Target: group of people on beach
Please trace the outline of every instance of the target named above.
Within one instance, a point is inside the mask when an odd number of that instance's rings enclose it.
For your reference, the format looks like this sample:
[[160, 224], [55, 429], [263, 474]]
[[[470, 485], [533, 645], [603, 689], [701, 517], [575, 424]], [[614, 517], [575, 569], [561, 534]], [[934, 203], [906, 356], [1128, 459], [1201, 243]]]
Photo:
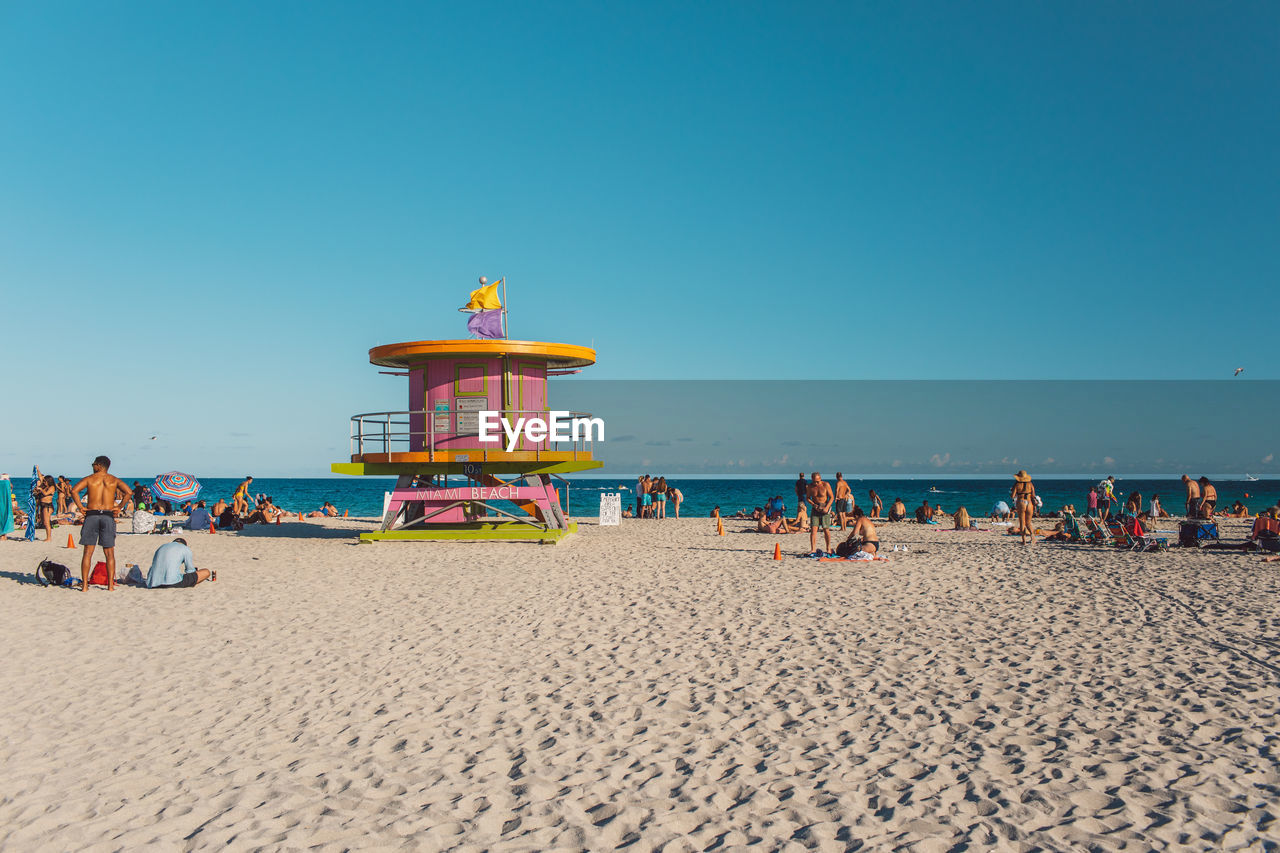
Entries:
[[623, 512], [623, 518], [666, 519], [668, 504], [670, 504], [672, 515], [677, 520], [680, 516], [680, 506], [685, 497], [678, 487], [668, 484], [664, 475], [655, 478], [648, 474], [638, 477], [635, 493], [636, 497], [634, 513], [629, 506]]
[[[873, 515], [869, 516], [857, 505], [848, 483], [837, 471], [834, 489], [815, 471], [809, 479], [801, 472], [795, 486], [797, 508], [795, 517], [787, 518], [785, 503], [781, 495], [772, 496], [762, 508], [749, 515], [742, 511], [731, 517], [748, 518], [757, 521], [756, 531], [774, 534], [810, 533], [810, 553], [817, 553], [817, 533], [822, 531], [826, 552], [858, 559], [875, 559], [879, 549], [879, 539], [872, 518], [879, 518], [882, 502], [874, 490], [869, 491]], [[831, 529], [835, 524], [842, 531], [849, 529], [848, 537], [831, 552]], [[715, 518], [720, 517], [720, 509], [717, 505], [710, 514]]]
[[[90, 586], [90, 569], [95, 548], [102, 547], [106, 572], [106, 588], [114, 590], [116, 583], [115, 543], [117, 518], [131, 515], [134, 533], [146, 533], [154, 530], [156, 517], [174, 514], [173, 503], [135, 481], [131, 487], [109, 472], [111, 461], [104, 454], [93, 461], [91, 474], [73, 484], [66, 477], [43, 475], [36, 466], [31, 486], [32, 513], [24, 512], [10, 488], [12, 520], [28, 527], [27, 539], [34, 539], [35, 529], [44, 528], [46, 541], [51, 541], [53, 524], [80, 525], [82, 590]], [[290, 514], [276, 506], [270, 496], [257, 494], [253, 510], [248, 509], [253, 476], [247, 476], [235, 489], [231, 503], [220, 498], [210, 510], [205, 500], [182, 503], [179, 512], [188, 516], [181, 526], [190, 531], [239, 530], [246, 524], [279, 522]], [[143, 577], [136, 566], [131, 580], [152, 588], [187, 587], [217, 576], [195, 568], [187, 540], [179, 538], [161, 546], [153, 559], [151, 570]], [[338, 517], [341, 513], [327, 500], [319, 509], [297, 517]], [[9, 481], [6, 473], [0, 480]]]

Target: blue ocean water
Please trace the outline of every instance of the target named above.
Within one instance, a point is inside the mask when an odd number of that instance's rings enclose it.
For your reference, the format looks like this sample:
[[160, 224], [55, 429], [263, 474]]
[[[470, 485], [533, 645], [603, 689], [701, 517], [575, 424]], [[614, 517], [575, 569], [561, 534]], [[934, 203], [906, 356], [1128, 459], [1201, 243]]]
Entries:
[[[377, 516], [381, 511], [384, 492], [394, 486], [394, 478], [353, 477], [349, 478], [263, 478], [253, 481], [251, 492], [270, 495], [277, 505], [292, 512], [317, 510], [325, 500], [357, 517]], [[910, 511], [926, 499], [950, 512], [963, 505], [973, 514], [985, 514], [997, 500], [1007, 500], [1012, 480], [850, 479], [850, 484], [858, 505], [868, 506], [867, 491], [875, 488], [887, 507], [900, 496]], [[781, 494], [790, 512], [795, 508], [793, 479], [687, 479], [673, 478], [667, 482], [680, 488], [685, 497], [681, 516], [706, 517], [716, 505], [726, 514], [763, 505], [769, 497]], [[570, 515], [596, 515], [601, 492], [623, 491], [624, 505], [633, 498], [634, 478], [571, 480], [566, 496]], [[1215, 481], [1221, 508], [1239, 499], [1254, 512], [1280, 502], [1280, 480], [1230, 481]], [[1184, 488], [1177, 479], [1125, 479], [1117, 480], [1118, 493], [1141, 492], [1146, 507], [1152, 493], [1158, 493], [1167, 509], [1176, 515], [1184, 505]], [[1048, 512], [1070, 502], [1083, 511], [1092, 479], [1035, 480]], [[213, 504], [220, 496], [229, 500], [240, 478], [203, 478], [201, 496]], [[14, 489], [24, 503], [29, 480], [13, 478]], [[121, 477], [127, 483], [150, 482], [152, 478]]]

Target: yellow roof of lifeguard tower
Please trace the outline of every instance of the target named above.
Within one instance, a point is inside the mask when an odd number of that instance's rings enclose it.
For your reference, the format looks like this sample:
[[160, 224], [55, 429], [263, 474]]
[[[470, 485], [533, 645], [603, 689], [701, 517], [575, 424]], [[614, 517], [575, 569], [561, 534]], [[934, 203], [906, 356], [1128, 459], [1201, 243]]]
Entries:
[[500, 339], [467, 339], [406, 342], [389, 344], [372, 348], [369, 352], [370, 362], [374, 365], [399, 368], [408, 368], [435, 358], [476, 356], [487, 357], [516, 356], [547, 361], [548, 368], [557, 369], [584, 367], [596, 363], [596, 352], [592, 348], [570, 344]]

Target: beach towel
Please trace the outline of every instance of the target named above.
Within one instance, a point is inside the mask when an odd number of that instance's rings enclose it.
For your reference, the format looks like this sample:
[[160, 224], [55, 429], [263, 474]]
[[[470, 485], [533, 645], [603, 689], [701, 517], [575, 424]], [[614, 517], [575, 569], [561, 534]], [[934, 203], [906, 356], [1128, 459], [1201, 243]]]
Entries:
[[0, 480], [0, 536], [6, 535], [14, 529], [14, 520], [12, 508], [12, 494], [11, 485], [8, 480]]
[[820, 550], [809, 554], [798, 555], [802, 558], [816, 559], [823, 562], [836, 561], [889, 561], [887, 557], [877, 555], [873, 555], [864, 551], [859, 551], [847, 557], [842, 557], [831, 554], [826, 554]]
[[34, 541], [37, 522], [37, 514], [39, 502], [38, 488], [39, 488], [38, 470], [37, 466], [33, 466], [27, 505], [27, 524], [24, 538], [28, 541]]

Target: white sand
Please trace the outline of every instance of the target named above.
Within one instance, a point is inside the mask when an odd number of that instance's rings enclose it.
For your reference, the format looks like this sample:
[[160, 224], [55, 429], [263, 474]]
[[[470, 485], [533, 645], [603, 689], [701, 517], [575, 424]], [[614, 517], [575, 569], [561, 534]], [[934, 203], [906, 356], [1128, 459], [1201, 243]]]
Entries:
[[[774, 540], [792, 554], [807, 548], [807, 538], [737, 533], [716, 537], [712, 521], [699, 519], [584, 528], [562, 545], [352, 542], [356, 521], [307, 522], [192, 539], [199, 565], [219, 571], [219, 582], [188, 590], [53, 591], [25, 582], [41, 556], [78, 566], [78, 554], [53, 544], [0, 543], [0, 696], [0, 847], [13, 850], [273, 848], [544, 849], [895, 849], [1231, 849], [1277, 841], [1280, 564], [1263, 565], [1256, 556], [1194, 552], [1139, 554], [1053, 544], [1026, 548], [996, 533], [954, 534], [906, 523], [882, 527], [882, 540], [912, 547], [886, 564], [770, 560]], [[121, 536], [120, 557], [146, 565], [161, 536]]]

